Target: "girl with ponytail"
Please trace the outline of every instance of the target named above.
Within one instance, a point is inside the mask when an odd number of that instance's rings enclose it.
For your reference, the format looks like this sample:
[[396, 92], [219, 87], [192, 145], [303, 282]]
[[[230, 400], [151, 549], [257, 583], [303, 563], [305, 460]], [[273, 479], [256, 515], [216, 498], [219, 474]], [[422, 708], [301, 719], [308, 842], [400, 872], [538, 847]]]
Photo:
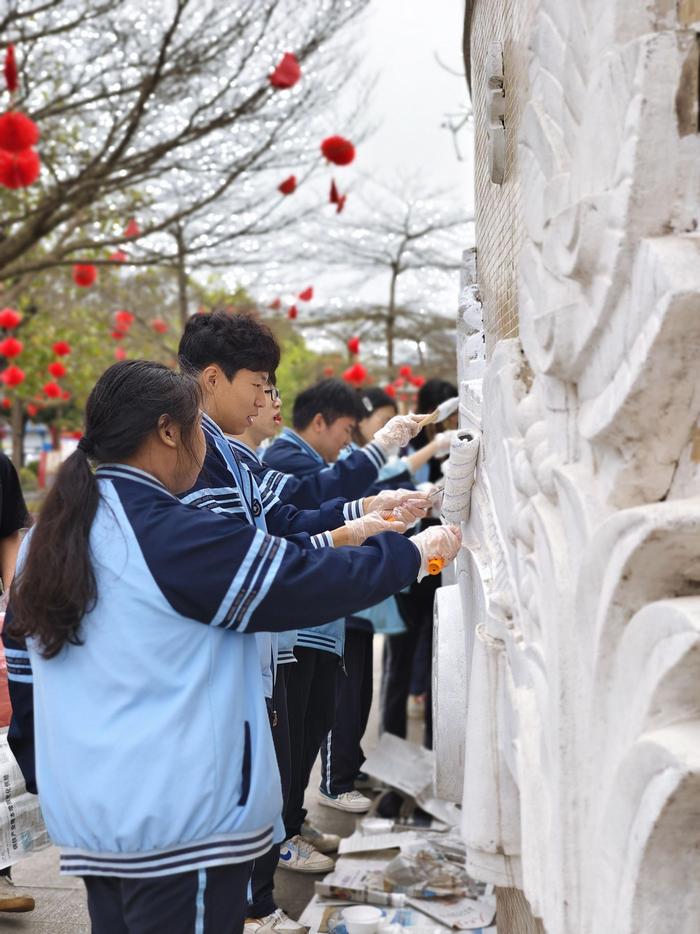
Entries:
[[[274, 537], [246, 522], [182, 504], [176, 495], [194, 486], [205, 454], [196, 382], [154, 362], [130, 361], [114, 364], [98, 381], [87, 402], [85, 434], [77, 450], [64, 462], [35, 527], [22, 546], [4, 635], [14, 719], [8, 738], [32, 790], [37, 787], [49, 835], [61, 851], [61, 872], [85, 878], [93, 934], [132, 934], [149, 929], [179, 934], [240, 934], [252, 862], [282, 838], [281, 794], [254, 633], [298, 629], [309, 625], [310, 607], [319, 626], [378, 602], [413, 581], [437, 545], [387, 531], [358, 547], [316, 550]], [[446, 527], [440, 553], [450, 560], [458, 548], [458, 537]]]

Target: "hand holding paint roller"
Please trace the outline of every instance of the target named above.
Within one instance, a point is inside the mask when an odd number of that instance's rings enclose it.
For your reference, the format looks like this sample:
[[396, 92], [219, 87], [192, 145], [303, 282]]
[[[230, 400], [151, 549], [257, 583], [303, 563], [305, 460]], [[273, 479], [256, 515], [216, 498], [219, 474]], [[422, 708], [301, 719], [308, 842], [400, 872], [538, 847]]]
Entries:
[[440, 573], [448, 563], [452, 561], [458, 553], [461, 546], [461, 531], [457, 526], [437, 525], [426, 529], [411, 538], [411, 542], [417, 547], [421, 555], [421, 564], [418, 576], [418, 581], [427, 575], [434, 575]]

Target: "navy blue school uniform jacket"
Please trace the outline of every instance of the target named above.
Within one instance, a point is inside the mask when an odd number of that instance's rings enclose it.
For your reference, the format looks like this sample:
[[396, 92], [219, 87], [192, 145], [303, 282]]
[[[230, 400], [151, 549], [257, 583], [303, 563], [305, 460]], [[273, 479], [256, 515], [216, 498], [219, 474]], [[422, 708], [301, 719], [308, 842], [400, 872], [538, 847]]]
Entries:
[[[159, 876], [253, 859], [267, 851], [274, 839], [282, 839], [280, 784], [264, 698], [254, 632], [296, 629], [313, 617], [319, 624], [377, 602], [416, 578], [420, 560], [417, 548], [395, 532], [376, 536], [360, 548], [307, 549], [210, 510], [185, 506], [151, 475], [123, 464], [103, 465], [96, 471], [101, 497], [89, 537], [98, 595], [95, 606], [81, 621], [81, 645], [66, 645], [55, 658], [45, 659], [32, 639], [23, 647], [4, 633], [13, 716], [9, 742], [29, 780], [32, 774], [31, 753], [35, 751], [36, 775], [42, 810], [52, 840], [61, 849], [61, 871], [68, 874], [137, 877]], [[29, 535], [20, 552], [19, 575], [28, 544]]]

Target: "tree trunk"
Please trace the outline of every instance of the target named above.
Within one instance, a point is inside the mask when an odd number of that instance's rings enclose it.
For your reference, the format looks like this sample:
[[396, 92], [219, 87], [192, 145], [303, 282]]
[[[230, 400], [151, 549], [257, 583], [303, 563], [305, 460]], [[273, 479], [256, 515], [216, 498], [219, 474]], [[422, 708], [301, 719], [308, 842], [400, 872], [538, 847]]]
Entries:
[[177, 266], [178, 302], [181, 327], [184, 328], [189, 317], [188, 304], [188, 297], [186, 265], [186, 251], [183, 230], [179, 223], [174, 229], [174, 235], [177, 247]]
[[15, 467], [18, 471], [24, 464], [24, 445], [23, 447], [25, 420], [21, 402], [17, 399], [13, 399], [10, 417], [10, 424], [12, 432], [12, 461]]
[[398, 276], [397, 269], [392, 269], [390, 284], [388, 311], [386, 329], [387, 359], [387, 364], [389, 372], [389, 378], [391, 378], [394, 365], [394, 339], [395, 317], [396, 289]]
[[497, 908], [497, 926], [498, 934], [547, 934], [540, 919], [535, 918], [532, 914], [529, 904], [522, 891], [516, 888], [496, 888]]

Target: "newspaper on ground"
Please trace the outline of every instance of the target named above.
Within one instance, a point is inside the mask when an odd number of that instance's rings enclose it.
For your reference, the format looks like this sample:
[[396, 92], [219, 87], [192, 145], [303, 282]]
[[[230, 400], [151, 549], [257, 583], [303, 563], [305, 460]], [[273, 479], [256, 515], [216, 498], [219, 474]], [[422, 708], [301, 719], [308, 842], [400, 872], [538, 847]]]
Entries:
[[429, 899], [407, 898], [407, 904], [434, 919], [444, 926], [454, 930], [472, 930], [489, 926], [493, 922], [496, 911], [495, 895], [476, 900], [466, 897], [451, 899]]
[[0, 732], [0, 869], [10, 866], [39, 849], [49, 846], [49, 839], [40, 810], [37, 796], [27, 793], [22, 775], [9, 747], [7, 739], [7, 730], [3, 728]]
[[418, 833], [410, 831], [375, 834], [363, 834], [356, 831], [350, 836], [342, 839], [338, 848], [338, 854], [356, 853], [378, 851], [401, 848], [418, 842], [421, 838]]

